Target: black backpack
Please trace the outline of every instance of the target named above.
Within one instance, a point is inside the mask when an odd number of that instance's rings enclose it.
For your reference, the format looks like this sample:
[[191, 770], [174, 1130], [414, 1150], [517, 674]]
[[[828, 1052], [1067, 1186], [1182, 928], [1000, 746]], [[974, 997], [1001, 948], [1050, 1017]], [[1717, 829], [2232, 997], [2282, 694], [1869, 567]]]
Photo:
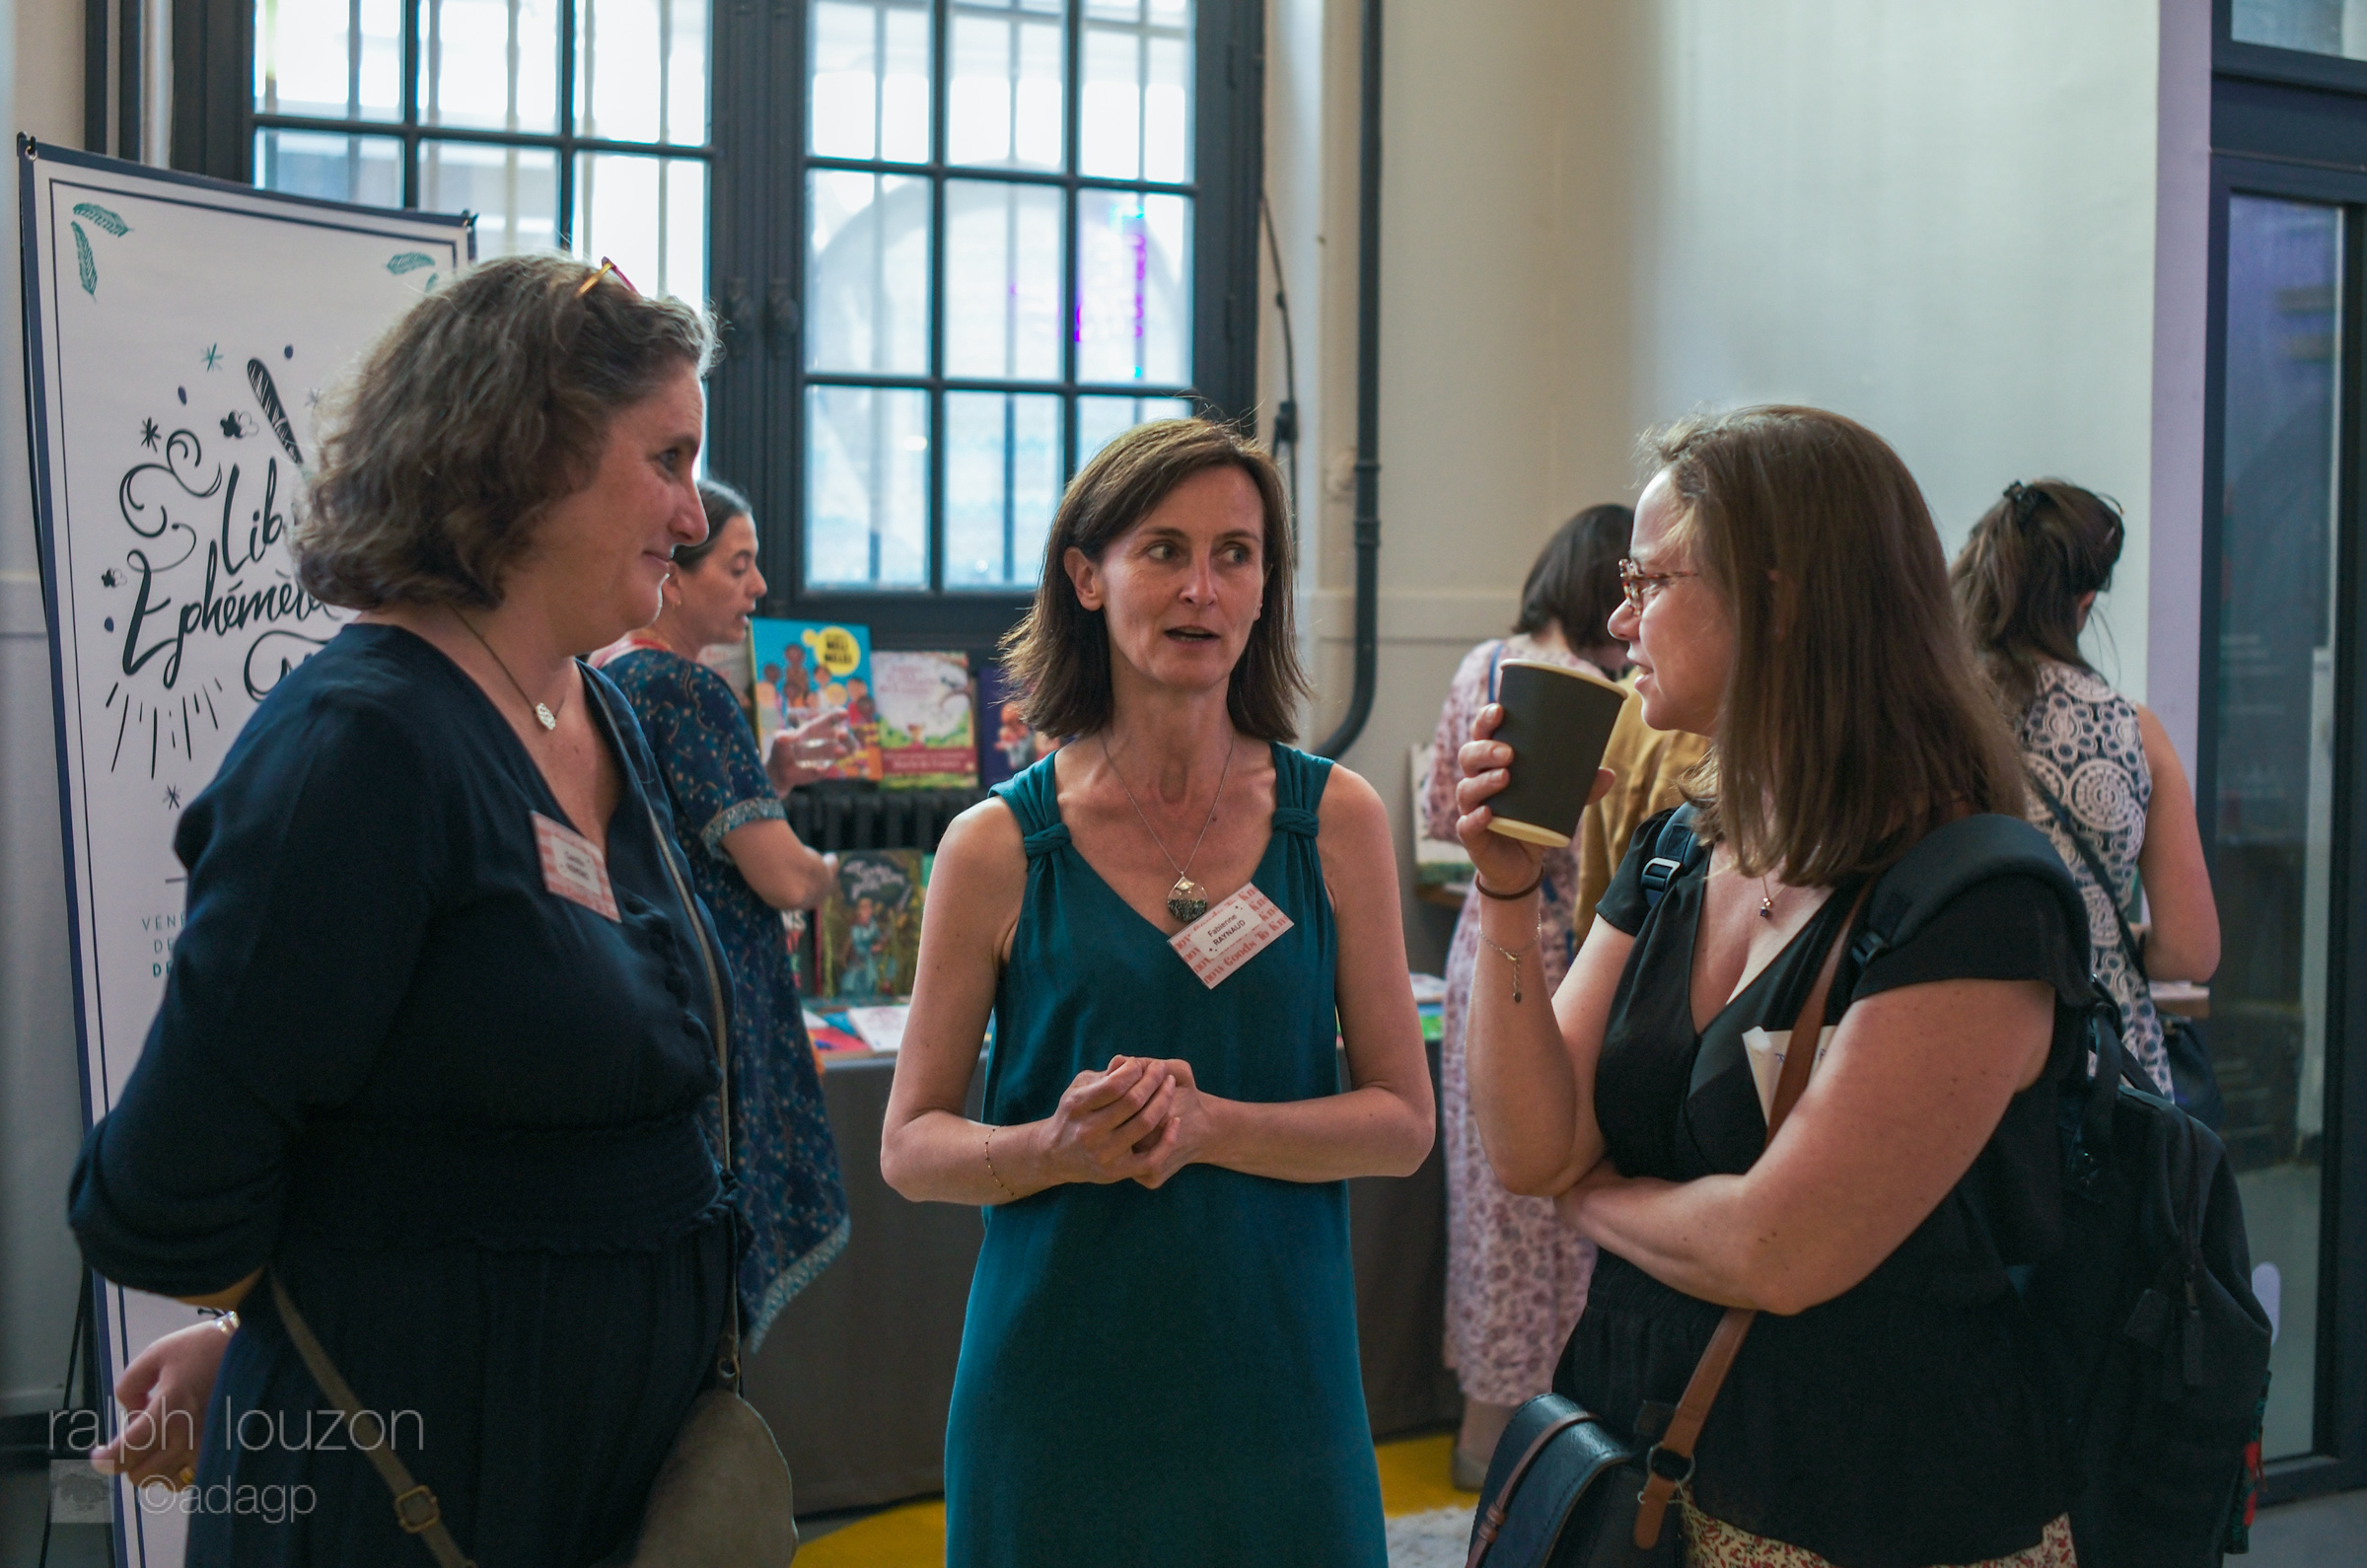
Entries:
[[[2245, 1551], [2258, 1472], [2270, 1338], [2267, 1317], [2255, 1297], [2240, 1195], [2215, 1133], [2133, 1080], [2121, 1051], [2118, 1010], [2094, 980], [2084, 1007], [2057, 1001], [2055, 1028], [2084, 1039], [2059, 1084], [2064, 1244], [2045, 1260], [2012, 1271], [2043, 1365], [2056, 1394], [2079, 1490], [2071, 1516], [2081, 1568], [2207, 1568], [2228, 1551]], [[1932, 831], [1876, 882], [1850, 954], [1858, 966], [1906, 942], [1963, 891], [2001, 875], [2029, 876], [2053, 890], [2084, 959], [2088, 918], [2083, 897], [2048, 839], [2021, 819], [1977, 814]], [[1642, 874], [1648, 907], [1706, 853], [1685, 806], [1662, 826]]]

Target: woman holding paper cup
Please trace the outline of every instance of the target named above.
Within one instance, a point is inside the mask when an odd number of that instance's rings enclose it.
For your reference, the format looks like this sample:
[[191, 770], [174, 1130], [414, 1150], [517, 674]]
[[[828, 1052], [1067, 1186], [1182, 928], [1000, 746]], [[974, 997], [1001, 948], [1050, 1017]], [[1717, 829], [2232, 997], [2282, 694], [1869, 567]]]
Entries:
[[770, 756], [760, 758], [751, 727], [728, 683], [697, 657], [708, 646], [748, 640], [749, 617], [766, 591], [749, 503], [737, 491], [710, 479], [697, 484], [705, 537], [676, 548], [659, 618], [595, 657], [635, 713], [663, 776], [677, 837], [688, 852], [694, 888], [713, 918], [731, 970], [735, 1171], [746, 1224], [740, 1270], [744, 1347], [753, 1353], [781, 1309], [843, 1249], [850, 1229], [837, 1157], [779, 911], [817, 907], [827, 894], [836, 857], [815, 854], [790, 829], [781, 798], [790, 787], [826, 775], [830, 761], [854, 748], [843, 714], [828, 713], [775, 736]]
[[[1301, 682], [1291, 631], [1293, 546], [1280, 475], [1263, 452], [1214, 422], [1179, 419], [1139, 427], [1107, 446], [1073, 480], [1052, 523], [1035, 607], [1009, 642], [1032, 728], [1075, 738], [956, 821], [935, 860], [913, 1001], [883, 1136], [883, 1175], [907, 1197], [984, 1206], [987, 1229], [969, 1302], [947, 1440], [948, 1562], [958, 1568], [1296, 1562], [1385, 1568], [1381, 1507], [1357, 1364], [1345, 1180], [1413, 1172], [1432, 1144], [1434, 1104], [1404, 963], [1394, 857], [1384, 806], [1362, 778], [1286, 746]], [[979, 1120], [963, 1110], [990, 1014], [995, 1031]]]
[[[1594, 1248], [1559, 1222], [1549, 1201], [1506, 1192], [1488, 1167], [1470, 1105], [1462, 1047], [1471, 983], [1480, 951], [1481, 894], [1467, 893], [1448, 957], [1440, 1063], [1447, 1186], [1446, 1354], [1466, 1400], [1452, 1462], [1455, 1484], [1474, 1490], [1511, 1409], [1548, 1388], [1555, 1360], [1584, 1300]], [[1624, 505], [1605, 504], [1585, 509], [1554, 533], [1528, 572], [1513, 632], [1470, 649], [1456, 673], [1440, 715], [1422, 809], [1430, 837], [1452, 838], [1457, 818], [1458, 748], [1507, 674], [1518, 687], [1529, 665], [1546, 663], [1604, 682], [1626, 664], [1626, 649], [1609, 635], [1608, 622], [1621, 597], [1617, 565], [1627, 552], [1633, 514]], [[1572, 845], [1552, 845], [1547, 827], [1542, 860], [1540, 984], [1555, 985], [1573, 957], [1580, 875]]]
[[[1714, 736], [1714, 788], [1695, 805], [1705, 853], [1680, 854], [1657, 900], [1643, 882], [1668, 814], [1645, 822], [1558, 992], [1537, 985], [1537, 847], [1497, 831], [1494, 805], [1525, 763], [1491, 707], [1462, 749], [1461, 837], [1489, 892], [1468, 1042], [1473, 1106], [1492, 1165], [1511, 1190], [1554, 1197], [1565, 1219], [1602, 1249], [1588, 1300], [1556, 1371], [1555, 1390], [1631, 1435], [1659, 1438], [1728, 1306], [1759, 1309], [1697, 1441], [1678, 1505], [1691, 1562], [2069, 1564], [2066, 1476], [2047, 1394], [2024, 1355], [2011, 1268], [2050, 1251], [2060, 1235], [2054, 1086], [2080, 1036], [2055, 1027], [2056, 1001], [2086, 1002], [2085, 945], [2046, 887], [2018, 875], [1968, 886], [1915, 935], [1863, 961], [1841, 952], [1862, 891], [1927, 832], [1971, 812], [2022, 814], [2021, 760], [1955, 623], [1938, 537], [1914, 481], [1890, 447], [1848, 419], [1778, 406], [1690, 421], [1658, 435], [1613, 632], [1629, 643], [1648, 723]], [[1790, 1018], [1820, 985], [1829, 975], [1816, 1074], [1770, 1143], [1767, 1087], [1754, 1058], [1782, 1059]]]

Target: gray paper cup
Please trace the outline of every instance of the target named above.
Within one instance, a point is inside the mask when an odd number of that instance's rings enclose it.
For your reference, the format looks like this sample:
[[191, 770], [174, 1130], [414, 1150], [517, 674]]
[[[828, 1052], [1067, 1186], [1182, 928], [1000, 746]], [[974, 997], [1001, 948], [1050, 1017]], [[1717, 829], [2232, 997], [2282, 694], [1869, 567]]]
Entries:
[[1623, 688], [1596, 677], [1544, 661], [1509, 660], [1500, 665], [1497, 699], [1505, 713], [1495, 739], [1513, 748], [1507, 787], [1487, 803], [1493, 810], [1490, 831], [1549, 848], [1565, 848], [1572, 839], [1614, 723], [1627, 695]]

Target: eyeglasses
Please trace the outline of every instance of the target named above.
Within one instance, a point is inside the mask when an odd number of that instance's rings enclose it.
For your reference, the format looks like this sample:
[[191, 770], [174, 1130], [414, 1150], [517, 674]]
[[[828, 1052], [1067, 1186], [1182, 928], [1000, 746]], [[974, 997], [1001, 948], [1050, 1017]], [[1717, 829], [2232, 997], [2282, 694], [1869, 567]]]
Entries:
[[1680, 579], [1696, 577], [1701, 574], [1696, 571], [1653, 573], [1643, 571], [1631, 558], [1624, 558], [1618, 562], [1617, 573], [1626, 603], [1631, 609], [1640, 614], [1654, 598], [1670, 583]]
[[580, 285], [576, 293], [578, 299], [588, 295], [603, 277], [612, 273], [631, 295], [638, 297], [638, 292], [624, 272], [609, 257], [604, 256], [598, 269]]

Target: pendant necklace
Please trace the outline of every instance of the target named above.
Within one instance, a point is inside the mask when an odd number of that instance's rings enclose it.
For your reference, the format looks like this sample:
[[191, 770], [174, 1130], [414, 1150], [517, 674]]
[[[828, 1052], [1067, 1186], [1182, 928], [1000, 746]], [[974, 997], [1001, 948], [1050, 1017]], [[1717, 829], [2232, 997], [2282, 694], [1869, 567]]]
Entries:
[[1101, 742], [1106, 763], [1116, 777], [1144, 826], [1178, 875], [1167, 895], [1166, 906], [1171, 916], [1188, 925], [1206, 912], [1209, 904], [1204, 887], [1188, 879], [1188, 870], [1213, 822], [1227, 777], [1234, 748], [1230, 739], [1216, 793], [1212, 800], [1208, 816], [1188, 857], [1182, 866], [1178, 866], [1160, 838], [1112, 757], [1104, 736]]
[[[545, 733], [555, 731], [557, 720], [552, 708], [531, 696], [490, 644], [474, 626], [455, 607], [452, 613], [489, 655], [521, 697], [529, 704], [538, 723]], [[563, 711], [564, 701], [562, 697], [559, 708]]]
[[1762, 888], [1762, 898], [1757, 913], [1761, 919], [1772, 920], [1773, 898], [1769, 891], [1766, 879], [1763, 875], [1760, 879]]

